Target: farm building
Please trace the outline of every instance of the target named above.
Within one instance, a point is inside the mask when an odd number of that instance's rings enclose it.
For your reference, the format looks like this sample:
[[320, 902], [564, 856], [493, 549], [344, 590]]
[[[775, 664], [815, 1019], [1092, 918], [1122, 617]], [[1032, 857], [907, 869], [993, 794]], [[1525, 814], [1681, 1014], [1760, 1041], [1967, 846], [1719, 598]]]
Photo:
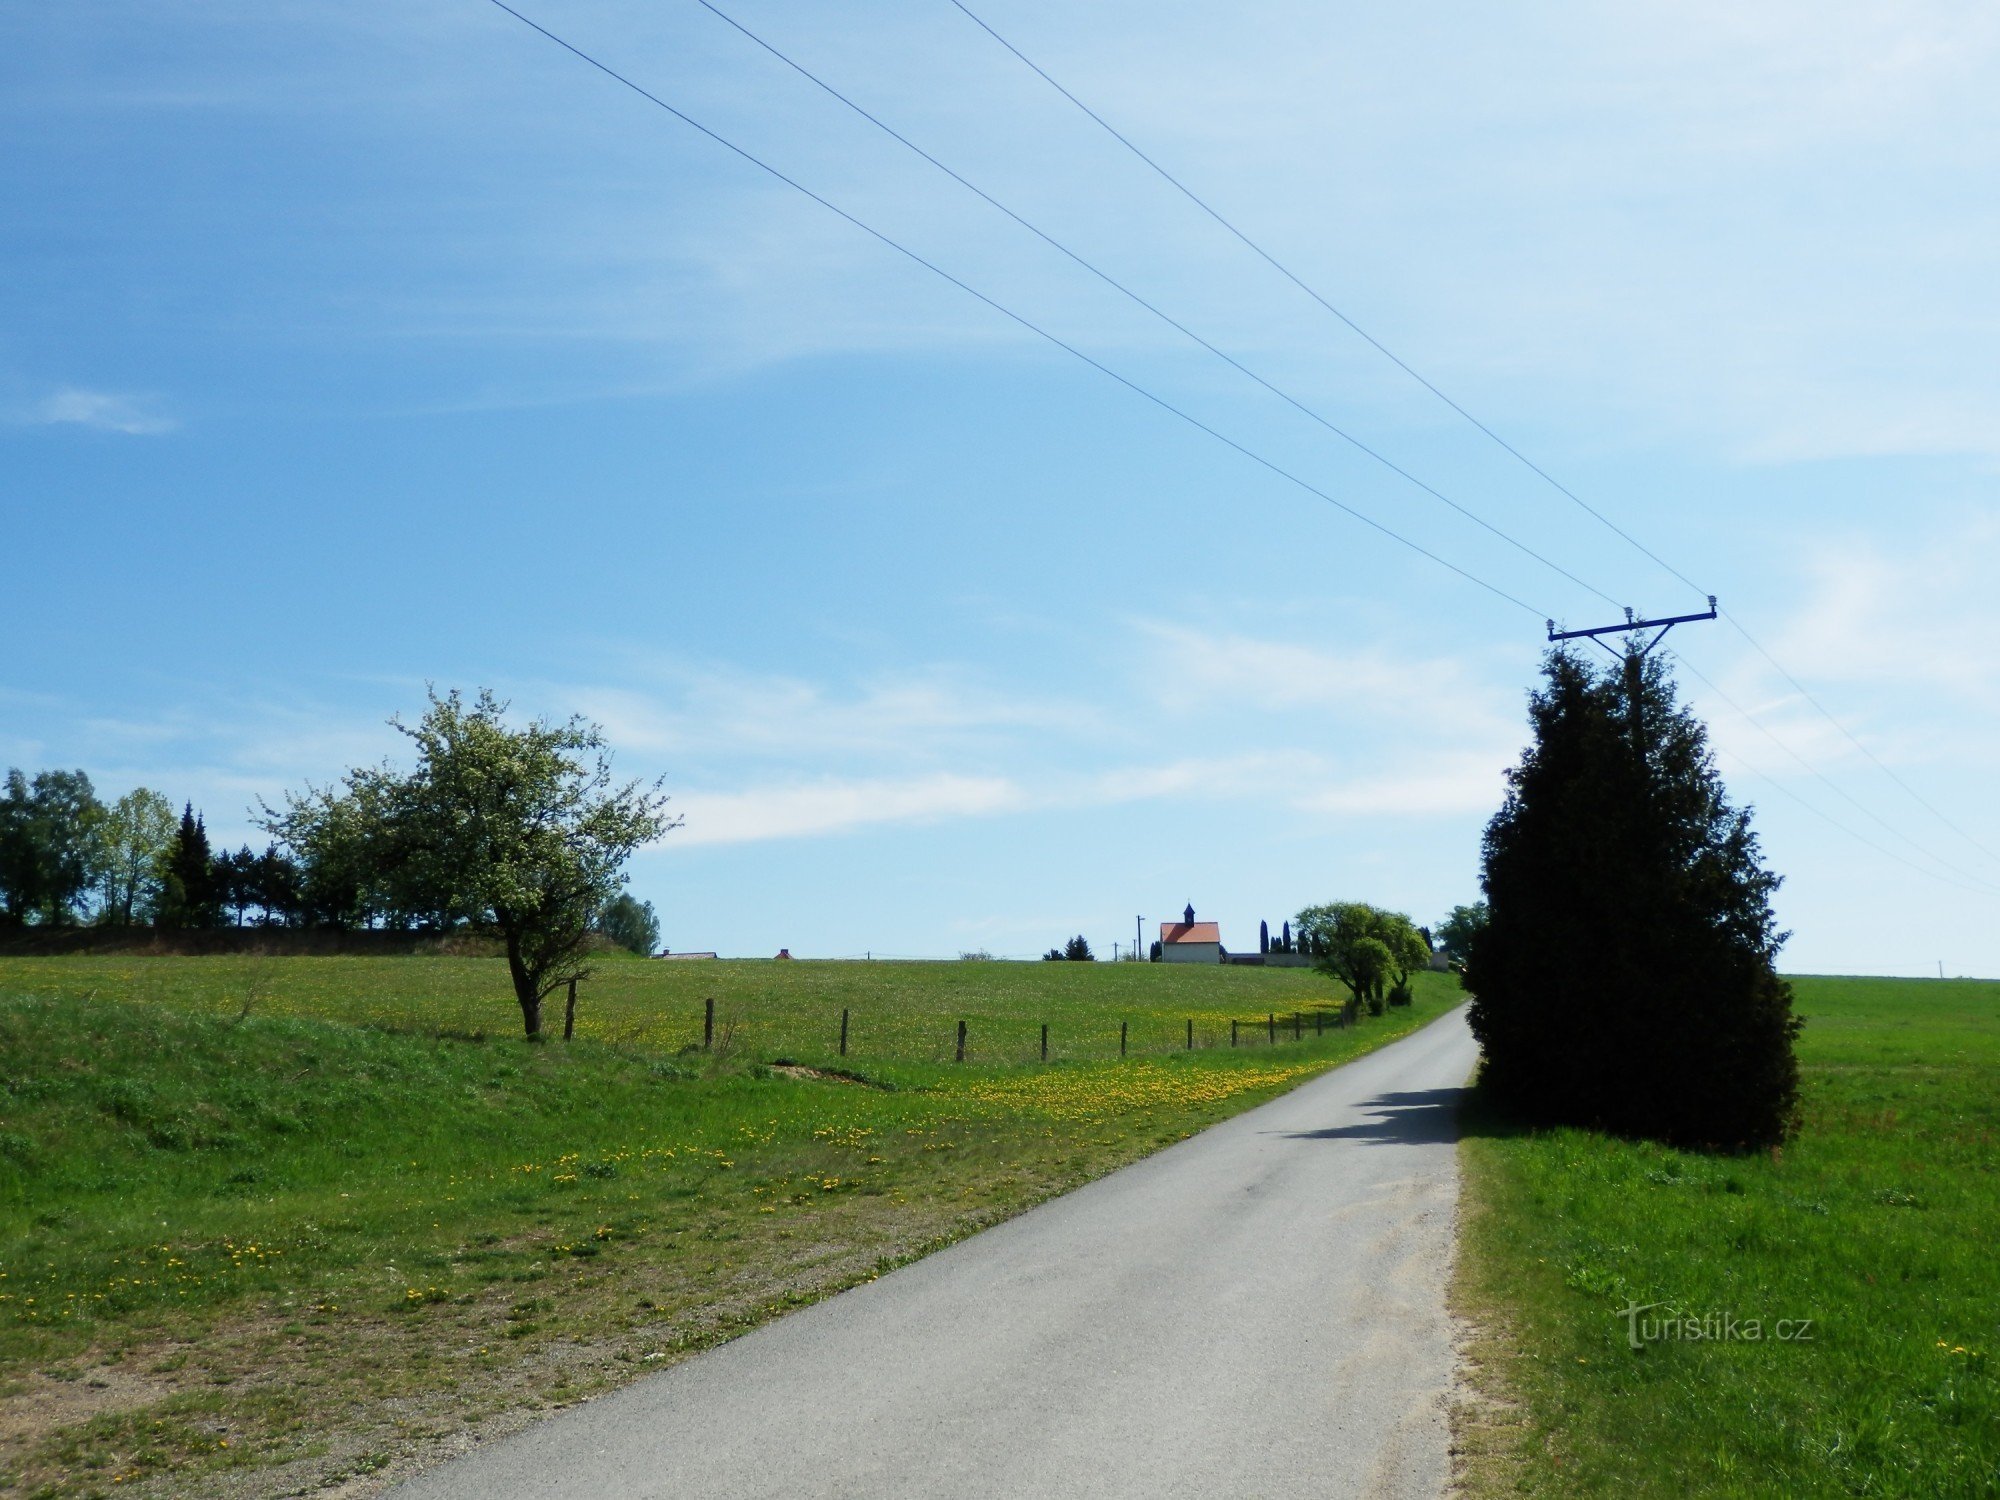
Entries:
[[1184, 919], [1177, 922], [1164, 922], [1160, 924], [1161, 957], [1163, 961], [1216, 964], [1224, 961], [1218, 923], [1197, 921], [1191, 904], [1184, 910]]

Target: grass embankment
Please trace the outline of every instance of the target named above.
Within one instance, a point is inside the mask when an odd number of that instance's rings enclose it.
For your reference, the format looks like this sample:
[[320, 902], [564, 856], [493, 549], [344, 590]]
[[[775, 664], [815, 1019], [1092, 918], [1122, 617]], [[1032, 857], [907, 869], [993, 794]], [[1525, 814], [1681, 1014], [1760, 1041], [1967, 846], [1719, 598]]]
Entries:
[[[0, 1488], [32, 1494], [283, 1494], [344, 1482], [368, 1488], [472, 1433], [490, 1433], [643, 1372], [894, 1265], [1157, 1148], [1436, 1016], [1458, 1000], [1450, 981], [1427, 975], [1416, 1007], [1319, 1040], [1184, 1050], [1115, 1057], [1118, 1018], [1266, 1013], [1329, 998], [1327, 982], [1298, 972], [1104, 965], [725, 965], [694, 986], [671, 964], [607, 966], [575, 1043], [530, 1046], [513, 1036], [501, 965], [450, 960], [75, 959], [0, 964]], [[779, 1055], [826, 1062], [828, 998], [924, 1039], [901, 1056], [850, 1056], [860, 1081], [769, 1068]], [[704, 989], [750, 1013], [725, 1058], [681, 1051]], [[962, 1067], [930, 1060], [961, 1014], [975, 1021], [973, 1060]], [[1016, 1061], [1045, 1018], [1054, 1026], [1054, 1063]], [[1070, 1036], [1106, 1037], [1087, 1060], [1062, 1060]]]
[[1804, 1128], [1780, 1153], [1716, 1158], [1569, 1130], [1517, 1135], [1484, 1118], [1469, 1124], [1458, 1302], [1478, 1327], [1471, 1350], [1477, 1399], [1459, 1423], [1471, 1495], [1988, 1497], [2000, 1493], [2000, 1153], [2000, 982], [1798, 978]]

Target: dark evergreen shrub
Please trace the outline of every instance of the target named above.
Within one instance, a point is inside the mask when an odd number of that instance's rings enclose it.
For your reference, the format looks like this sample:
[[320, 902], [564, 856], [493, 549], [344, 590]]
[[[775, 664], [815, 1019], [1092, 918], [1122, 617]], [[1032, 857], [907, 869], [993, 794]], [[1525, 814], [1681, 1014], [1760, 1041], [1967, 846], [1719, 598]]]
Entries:
[[1486, 1055], [1481, 1085], [1504, 1108], [1528, 1122], [1590, 1126], [1686, 1146], [1739, 1149], [1779, 1142], [1794, 1126], [1797, 1086], [1790, 990], [1773, 966], [1782, 941], [1768, 901], [1780, 878], [1763, 867], [1748, 810], [1731, 807], [1698, 719], [1676, 701], [1671, 678], [1657, 656], [1643, 663], [1639, 692], [1640, 755], [1624, 670], [1600, 672], [1571, 652], [1547, 657], [1544, 686], [1530, 698], [1533, 738], [1484, 837], [1482, 877], [1489, 919], [1472, 933], [1465, 970], [1473, 1028]]

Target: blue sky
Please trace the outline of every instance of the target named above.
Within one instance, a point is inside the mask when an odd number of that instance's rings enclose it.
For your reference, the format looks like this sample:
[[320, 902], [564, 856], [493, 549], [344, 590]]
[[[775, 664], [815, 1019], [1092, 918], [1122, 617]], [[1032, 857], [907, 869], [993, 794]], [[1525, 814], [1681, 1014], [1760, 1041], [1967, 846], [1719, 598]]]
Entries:
[[[963, 279], [1315, 485], [1532, 605], [1521, 611], [1401, 548], [1043, 343], [542, 41], [483, 0], [334, 8], [277, 0], [12, 8], [0, 31], [0, 478], [7, 542], [0, 764], [85, 766], [108, 794], [142, 783], [197, 803], [226, 840], [248, 837], [251, 803], [397, 749], [386, 716], [420, 710], [425, 684], [496, 687], [521, 711], [597, 719], [633, 775], [663, 774], [686, 823], [632, 867], [674, 947], [749, 953], [1033, 954], [1079, 929], [1104, 949], [1191, 901], [1237, 944], [1309, 901], [1367, 898], [1431, 919], [1475, 892], [1478, 833], [1519, 745], [1545, 615], [1600, 624], [1611, 607], [1379, 467], [1060, 258], [689, 1], [549, 0], [528, 13]], [[1691, 678], [1737, 796], [1756, 804], [1798, 970], [2000, 973], [1999, 651], [2000, 305], [2000, 19], [1984, 4], [1341, 7], [988, 1], [972, 7], [1406, 359], [1730, 609], [1946, 826], [1864, 756], [1724, 623], [1682, 629], [1671, 642], [1755, 723]], [[1311, 407], [1622, 604], [1680, 613], [1700, 596], [1569, 505], [1233, 242], [941, 0], [842, 7], [717, 2], [993, 194]]]

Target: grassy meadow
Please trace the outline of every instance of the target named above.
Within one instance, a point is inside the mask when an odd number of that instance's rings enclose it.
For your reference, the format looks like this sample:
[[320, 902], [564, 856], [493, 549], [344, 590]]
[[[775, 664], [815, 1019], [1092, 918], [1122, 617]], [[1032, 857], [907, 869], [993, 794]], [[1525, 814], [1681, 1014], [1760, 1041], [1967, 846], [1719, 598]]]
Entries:
[[1993, 1497], [2000, 1487], [2000, 982], [1806, 977], [1794, 980], [1801, 1015], [1803, 1129], [1783, 1150], [1747, 1157], [1704, 1156], [1572, 1130], [1514, 1133], [1487, 1117], [1469, 1120], [1458, 1302], [1473, 1324], [1473, 1396], [1459, 1415], [1467, 1493], [1595, 1497]]
[[[702, 1041], [705, 999], [715, 999], [717, 1033], [752, 1054], [826, 1060], [836, 1054], [841, 1011], [850, 1011], [849, 1058], [894, 1063], [951, 1061], [957, 1020], [968, 1021], [968, 1062], [1004, 1065], [1039, 1058], [1039, 1025], [1050, 1025], [1052, 1057], [1116, 1058], [1122, 1020], [1132, 1052], [1181, 1050], [1192, 1018], [1198, 1045], [1228, 1045], [1230, 1022], [1337, 1004], [1346, 992], [1311, 970], [1230, 966], [932, 961], [900, 962], [725, 960], [659, 961], [609, 953], [579, 989], [577, 1038], [654, 1051], [670, 1051]], [[521, 1033], [502, 965], [492, 958], [82, 956], [31, 958], [0, 956], [0, 992], [113, 998], [204, 1014], [310, 1018], [410, 1032], [502, 1039]], [[544, 1003], [544, 1029], [561, 1030], [561, 994]]]
[[[30, 1495], [366, 1493], [475, 1435], [501, 1432], [916, 1256], [1173, 1141], [1441, 1014], [1460, 998], [1448, 977], [1424, 976], [1412, 1009], [1273, 1048], [1259, 1026], [1230, 1049], [1227, 1023], [1332, 1003], [1333, 984], [1306, 971], [1155, 965], [607, 962], [581, 993], [576, 1042], [523, 1043], [501, 963], [488, 958], [0, 958], [0, 1490]], [[703, 999], [717, 999], [717, 1049], [698, 1051]], [[948, 1062], [959, 1018], [970, 1024], [969, 1062]], [[835, 1058], [840, 1008], [852, 1011], [849, 1057]], [[1041, 1024], [1051, 1026], [1051, 1063], [1038, 1061]], [[1128, 1022], [1131, 1056], [1118, 1058], [1119, 1022]]]

